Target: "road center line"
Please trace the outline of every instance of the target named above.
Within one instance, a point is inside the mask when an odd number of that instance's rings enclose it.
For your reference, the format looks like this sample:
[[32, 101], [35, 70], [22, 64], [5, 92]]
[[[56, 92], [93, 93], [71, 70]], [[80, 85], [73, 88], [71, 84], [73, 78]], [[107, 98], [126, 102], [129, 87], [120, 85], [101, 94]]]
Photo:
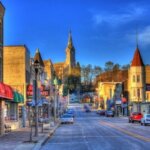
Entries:
[[119, 127], [107, 122], [103, 121], [101, 121], [100, 124], [105, 125], [106, 125], [113, 128], [118, 130], [126, 134], [136, 138], [142, 140], [146, 142], [150, 142], [150, 138], [146, 138], [140, 135], [130, 132]]

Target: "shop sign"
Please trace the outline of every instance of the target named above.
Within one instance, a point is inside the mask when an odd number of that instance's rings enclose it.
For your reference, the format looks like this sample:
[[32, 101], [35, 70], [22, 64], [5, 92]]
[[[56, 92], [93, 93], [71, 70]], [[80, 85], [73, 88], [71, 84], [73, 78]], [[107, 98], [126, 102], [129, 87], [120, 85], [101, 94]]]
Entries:
[[115, 104], [117, 105], [119, 105], [123, 102], [119, 101], [116, 101]]
[[146, 91], [150, 91], [150, 84], [146, 84]]
[[[40, 91], [41, 96], [45, 96], [43, 97], [49, 96], [49, 94], [50, 90], [44, 87], [46, 86], [42, 85], [41, 84]], [[28, 85], [27, 88], [27, 95], [28, 97], [32, 97], [33, 95], [33, 85]]]

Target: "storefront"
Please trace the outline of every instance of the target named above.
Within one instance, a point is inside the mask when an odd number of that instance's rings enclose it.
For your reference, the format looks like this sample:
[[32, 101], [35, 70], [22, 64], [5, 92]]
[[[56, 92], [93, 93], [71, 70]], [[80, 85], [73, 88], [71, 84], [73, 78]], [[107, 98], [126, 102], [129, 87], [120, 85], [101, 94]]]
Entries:
[[15, 91], [14, 93], [13, 91], [13, 100], [11, 101], [6, 100], [5, 102], [5, 106], [4, 115], [5, 123], [11, 125], [11, 129], [13, 130], [14, 129], [21, 128], [23, 126], [22, 123], [22, 106], [19, 106], [19, 104], [24, 102], [24, 100], [23, 95], [22, 95], [19, 93]]
[[19, 109], [18, 105], [19, 103], [23, 103], [24, 102], [24, 98], [23, 95], [19, 94], [18, 92], [14, 92], [12, 88], [9, 86], [3, 83], [0, 83], [0, 133], [1, 135], [5, 133], [5, 127], [4, 129], [5, 124], [10, 125], [12, 130], [21, 127], [21, 123], [20, 122], [21, 118], [19, 118]]

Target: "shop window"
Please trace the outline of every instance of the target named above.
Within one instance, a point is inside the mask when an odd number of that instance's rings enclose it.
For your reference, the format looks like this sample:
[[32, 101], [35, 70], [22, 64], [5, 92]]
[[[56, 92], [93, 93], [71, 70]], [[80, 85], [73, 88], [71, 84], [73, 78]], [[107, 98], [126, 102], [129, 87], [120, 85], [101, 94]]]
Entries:
[[140, 75], [137, 75], [137, 82], [140, 82]]
[[17, 120], [17, 104], [15, 103], [5, 102], [5, 106], [4, 115], [6, 121], [9, 120], [7, 121], [12, 120]]

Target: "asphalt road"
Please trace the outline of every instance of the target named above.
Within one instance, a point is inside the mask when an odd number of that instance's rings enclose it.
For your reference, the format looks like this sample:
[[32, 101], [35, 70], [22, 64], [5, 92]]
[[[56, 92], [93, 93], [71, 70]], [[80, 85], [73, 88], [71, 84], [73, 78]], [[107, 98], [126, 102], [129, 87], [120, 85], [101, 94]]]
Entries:
[[48, 141], [43, 147], [42, 150], [150, 150], [150, 126], [141, 126], [141, 125], [137, 123], [133, 124], [129, 124], [127, 118], [123, 117], [117, 118], [119, 117], [109, 118], [100, 116], [93, 112], [85, 113], [81, 106], [74, 106], [76, 113], [75, 123], [73, 125], [71, 124], [64, 124], [60, 126], [52, 137]]

